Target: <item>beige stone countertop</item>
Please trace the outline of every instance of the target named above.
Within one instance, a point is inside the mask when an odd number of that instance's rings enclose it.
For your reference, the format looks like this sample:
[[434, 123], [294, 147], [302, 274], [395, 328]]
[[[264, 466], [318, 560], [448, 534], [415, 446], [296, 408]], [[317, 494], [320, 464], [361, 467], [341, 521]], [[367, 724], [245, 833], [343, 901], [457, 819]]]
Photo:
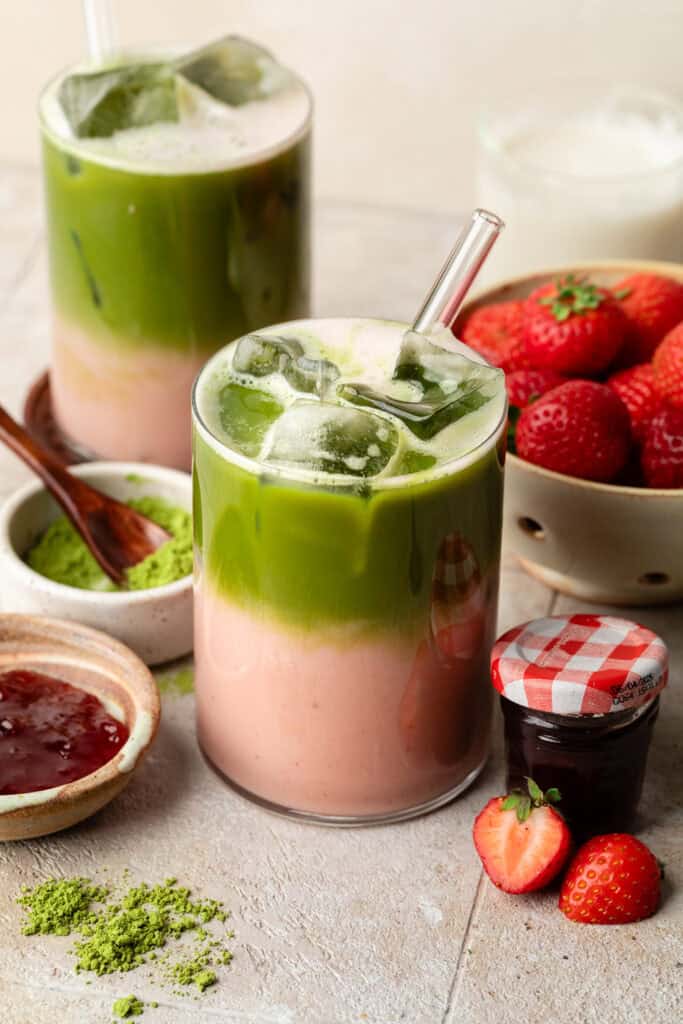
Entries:
[[[673, 671], [655, 733], [638, 832], [667, 866], [663, 905], [654, 918], [632, 926], [594, 927], [571, 924], [557, 909], [554, 891], [527, 897], [505, 897], [484, 878], [470, 838], [474, 814], [502, 786], [499, 751], [477, 784], [463, 797], [432, 815], [406, 824], [359, 830], [336, 830], [305, 826], [268, 815], [227, 790], [200, 757], [193, 734], [193, 698], [164, 687], [162, 732], [144, 768], [115, 802], [80, 827], [42, 840], [0, 845], [0, 1021], [4, 1024], [108, 1024], [114, 999], [132, 992], [161, 1004], [140, 1019], [161, 1024], [304, 1024], [677, 1024], [683, 1013], [683, 609], [640, 609], [638, 618], [664, 636], [672, 650]], [[53, 875], [98, 877], [105, 866], [112, 877], [129, 868], [133, 880], [158, 881], [171, 874], [203, 894], [221, 898], [232, 912], [234, 962], [200, 1002], [171, 996], [150, 981], [145, 971], [87, 980], [72, 971], [67, 939], [21, 936], [21, 913], [13, 901], [21, 884], [33, 885]], [[374, 314], [410, 318], [454, 238], [460, 221], [393, 209], [325, 203], [316, 211], [316, 314]], [[28, 384], [47, 362], [49, 323], [39, 175], [33, 169], [0, 166], [0, 401], [17, 415]], [[540, 614], [588, 608], [545, 589], [505, 558], [502, 582], [500, 629]], [[0, 492], [5, 495], [28, 478], [24, 466], [3, 450], [0, 454]]]

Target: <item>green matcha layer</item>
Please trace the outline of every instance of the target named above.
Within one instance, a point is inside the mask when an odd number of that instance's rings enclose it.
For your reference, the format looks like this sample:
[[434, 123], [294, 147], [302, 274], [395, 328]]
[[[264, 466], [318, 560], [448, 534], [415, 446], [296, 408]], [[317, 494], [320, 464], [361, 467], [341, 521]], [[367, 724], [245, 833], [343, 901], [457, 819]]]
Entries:
[[503, 473], [497, 442], [505, 419], [505, 395], [502, 373], [470, 357], [472, 353], [441, 329], [426, 337], [390, 321], [339, 318], [281, 324], [243, 338], [216, 354], [200, 375], [195, 391], [194, 456], [194, 533], [204, 572], [214, 590], [244, 607], [308, 630], [354, 623], [366, 628], [421, 629], [430, 610], [436, 558], [446, 537], [455, 542], [450, 549], [467, 548], [483, 580], [499, 562]]
[[306, 138], [274, 158], [252, 166], [208, 173], [160, 174], [129, 171], [86, 158], [44, 133], [43, 144], [49, 255], [53, 300], [60, 315], [87, 331], [94, 340], [130, 346], [153, 344], [179, 350], [214, 350], [226, 341], [271, 322], [302, 315], [308, 304], [309, 270], [309, 142]]
[[194, 531], [205, 574], [214, 590], [245, 608], [262, 609], [282, 622], [309, 630], [355, 622], [371, 628], [403, 629], [424, 621], [429, 614], [435, 558], [443, 538], [456, 531], [470, 546], [483, 577], [499, 560], [503, 473], [495, 447], [476, 462], [450, 476], [408, 483], [401, 487], [368, 492], [366, 497], [349, 487], [346, 491], [301, 486], [266, 473], [255, 474], [225, 459], [194, 429]]

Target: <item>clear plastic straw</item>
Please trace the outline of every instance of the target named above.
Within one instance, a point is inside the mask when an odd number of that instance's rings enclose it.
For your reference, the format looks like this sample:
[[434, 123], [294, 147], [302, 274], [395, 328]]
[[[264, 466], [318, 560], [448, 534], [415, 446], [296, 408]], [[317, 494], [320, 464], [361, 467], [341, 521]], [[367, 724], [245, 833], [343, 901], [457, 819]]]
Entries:
[[87, 40], [89, 55], [94, 64], [103, 64], [118, 49], [118, 35], [111, 0], [83, 0], [83, 7]]
[[475, 209], [469, 225], [463, 230], [417, 316], [413, 325], [413, 330], [425, 334], [438, 322], [450, 328], [454, 321], [465, 297], [498, 236], [505, 226], [503, 221], [496, 214], [483, 209]]

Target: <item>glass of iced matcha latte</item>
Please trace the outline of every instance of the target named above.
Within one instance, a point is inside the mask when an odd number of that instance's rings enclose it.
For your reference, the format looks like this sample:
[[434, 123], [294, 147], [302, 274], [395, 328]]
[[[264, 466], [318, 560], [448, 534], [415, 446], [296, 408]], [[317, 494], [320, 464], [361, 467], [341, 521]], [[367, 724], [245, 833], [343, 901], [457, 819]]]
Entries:
[[474, 780], [487, 757], [491, 701], [486, 662], [496, 627], [506, 402], [502, 372], [485, 364], [441, 326], [421, 335], [400, 323], [368, 319], [326, 319], [291, 322], [249, 334], [215, 354], [199, 376], [193, 396], [196, 576], [195, 637], [198, 734], [204, 754], [233, 787], [271, 809], [322, 822], [352, 824], [408, 817], [446, 802]]
[[123, 57], [105, 66], [74, 68], [59, 76], [45, 91], [40, 101], [53, 310], [52, 405], [57, 424], [67, 441], [87, 454], [119, 459], [146, 460], [189, 469], [191, 451], [189, 401], [192, 380], [208, 357], [228, 341], [272, 322], [307, 315], [309, 302], [309, 166], [311, 99], [305, 84], [261, 47], [237, 37], [228, 37], [191, 54]]

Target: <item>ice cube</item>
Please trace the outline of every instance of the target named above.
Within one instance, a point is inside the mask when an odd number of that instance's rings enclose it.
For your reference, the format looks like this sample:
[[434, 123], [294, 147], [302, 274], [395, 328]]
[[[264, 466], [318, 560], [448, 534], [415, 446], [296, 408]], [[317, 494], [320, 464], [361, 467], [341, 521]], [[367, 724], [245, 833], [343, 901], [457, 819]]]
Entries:
[[321, 472], [342, 474], [359, 477], [371, 477], [377, 475], [387, 466], [397, 450], [399, 433], [391, 422], [372, 413], [333, 404], [301, 400], [295, 402], [277, 421], [267, 435], [260, 457], [268, 462]]
[[446, 392], [453, 392], [470, 386], [475, 382], [489, 383], [499, 379], [501, 371], [484, 364], [471, 360], [460, 353], [435, 344], [427, 337], [414, 331], [407, 331], [404, 335], [394, 374], [394, 380], [409, 381], [421, 385], [425, 395], [434, 384]]
[[283, 371], [284, 375], [291, 387], [300, 392], [315, 394], [319, 397], [323, 398], [329, 389], [340, 376], [340, 370], [334, 363], [326, 359], [318, 360], [302, 355], [287, 364]]
[[278, 91], [292, 80], [291, 72], [278, 64], [269, 51], [242, 37], [230, 35], [212, 43], [176, 61], [174, 66], [177, 73], [219, 101], [232, 106], [239, 106], [247, 102], [261, 99]]
[[257, 334], [250, 334], [241, 338], [237, 344], [233, 358], [233, 369], [239, 373], [260, 377], [276, 373], [283, 373], [291, 362], [303, 355], [304, 349], [298, 340], [291, 338], [269, 337]]
[[230, 381], [222, 387], [218, 395], [218, 402], [220, 421], [224, 431], [232, 444], [245, 455], [252, 457], [258, 455], [264, 438], [269, 428], [284, 409], [272, 396], [262, 391], [234, 381]]
[[491, 399], [502, 376], [502, 371], [471, 360], [459, 353], [442, 348], [416, 332], [406, 332], [393, 377], [382, 392], [361, 383], [346, 383], [338, 390], [342, 398], [357, 406], [374, 408], [397, 417], [419, 438], [425, 440], [433, 437], [448, 425], [479, 408]]
[[70, 126], [77, 138], [106, 138], [118, 131], [156, 123], [177, 121], [179, 116], [176, 93], [176, 84], [172, 69], [167, 64], [152, 63], [130, 65], [99, 72], [75, 74], [65, 78], [59, 89], [58, 98]]

